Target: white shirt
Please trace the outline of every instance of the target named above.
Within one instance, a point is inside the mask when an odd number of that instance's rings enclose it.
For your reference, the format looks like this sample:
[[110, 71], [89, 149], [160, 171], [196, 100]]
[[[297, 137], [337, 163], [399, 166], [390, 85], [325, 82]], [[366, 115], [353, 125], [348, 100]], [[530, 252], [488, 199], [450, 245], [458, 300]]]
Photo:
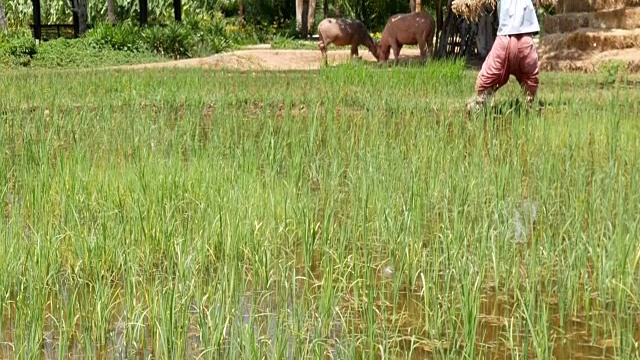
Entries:
[[498, 0], [499, 26], [497, 33], [497, 35], [512, 35], [526, 33], [535, 33], [540, 31], [540, 28], [535, 9], [531, 0]]

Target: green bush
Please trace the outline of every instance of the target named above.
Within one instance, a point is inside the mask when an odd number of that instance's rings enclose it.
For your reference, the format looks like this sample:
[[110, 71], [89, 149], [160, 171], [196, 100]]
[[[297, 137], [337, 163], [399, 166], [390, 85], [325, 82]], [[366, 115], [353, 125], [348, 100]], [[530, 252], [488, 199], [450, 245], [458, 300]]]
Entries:
[[142, 32], [138, 26], [134, 25], [129, 22], [125, 22], [115, 26], [110, 24], [99, 24], [93, 29], [87, 32], [85, 36], [87, 38], [96, 46], [101, 49], [110, 48], [108, 49], [132, 52], [141, 52], [146, 50], [144, 42], [142, 40]]
[[224, 17], [222, 13], [214, 13], [212, 17], [207, 14], [199, 14], [187, 19], [181, 24], [173, 23], [166, 27], [156, 26], [150, 27], [143, 31], [143, 38], [148, 47], [159, 54], [172, 57], [176, 59], [213, 54], [228, 50], [234, 45], [242, 43], [242, 38], [236, 35], [240, 32], [239, 27], [234, 26], [232, 22]]
[[99, 22], [80, 39], [59, 39], [43, 42], [37, 46], [29, 31], [14, 31], [7, 33], [0, 33], [0, 67], [27, 66], [62, 67], [75, 66], [94, 66], [136, 62], [134, 59], [166, 57], [180, 59], [198, 56], [205, 56], [229, 50], [236, 46], [267, 42], [277, 37], [290, 35], [294, 23], [278, 21], [271, 24], [241, 24], [238, 17], [230, 18], [225, 17], [222, 12], [202, 12], [185, 18], [183, 23], [171, 22], [167, 27], [159, 24], [140, 28], [134, 20], [127, 20], [116, 25]]
[[198, 49], [200, 54], [220, 53], [227, 50], [235, 43], [232, 38], [229, 23], [221, 13], [215, 13], [213, 17], [202, 15], [204, 16], [195, 17], [184, 25], [188, 26], [191, 29], [198, 44]]
[[29, 66], [33, 57], [37, 54], [37, 49], [36, 44], [33, 38], [27, 34], [20, 32], [14, 33], [4, 32], [0, 34], [0, 62], [6, 66]]
[[174, 23], [166, 27], [157, 26], [148, 28], [143, 31], [143, 37], [150, 48], [159, 54], [165, 56], [170, 56], [176, 59], [191, 57], [196, 44], [193, 33], [189, 27]]
[[29, 36], [20, 35], [12, 38], [8, 38], [8, 43], [4, 46], [6, 46], [6, 50], [9, 55], [15, 57], [33, 57], [37, 52], [35, 40]]
[[67, 67], [88, 68], [103, 67], [136, 63], [140, 63], [157, 61], [162, 59], [149, 51], [143, 52], [134, 52], [118, 50], [107, 48], [101, 49], [97, 48], [91, 39], [87, 38], [73, 39], [60, 38], [42, 43], [38, 46], [38, 52], [34, 57], [30, 66], [46, 68], [62, 68]]

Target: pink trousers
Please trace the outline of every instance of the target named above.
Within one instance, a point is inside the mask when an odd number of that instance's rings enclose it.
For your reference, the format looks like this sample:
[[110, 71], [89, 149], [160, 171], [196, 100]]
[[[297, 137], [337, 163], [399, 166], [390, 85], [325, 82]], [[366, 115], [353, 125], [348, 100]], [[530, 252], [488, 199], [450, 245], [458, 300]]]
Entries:
[[523, 86], [529, 95], [535, 96], [537, 92], [539, 81], [539, 64], [537, 50], [531, 34], [518, 34], [520, 35], [497, 36], [492, 48], [485, 61], [480, 72], [477, 77], [476, 84], [476, 92], [483, 92], [487, 90], [496, 91], [508, 82], [510, 76], [514, 75], [519, 83]]

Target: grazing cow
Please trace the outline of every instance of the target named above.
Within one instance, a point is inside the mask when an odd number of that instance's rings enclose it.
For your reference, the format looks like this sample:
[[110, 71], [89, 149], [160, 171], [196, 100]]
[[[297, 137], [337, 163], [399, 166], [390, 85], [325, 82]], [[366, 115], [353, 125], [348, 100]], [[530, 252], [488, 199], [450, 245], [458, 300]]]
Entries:
[[370, 35], [367, 29], [363, 23], [357, 20], [353, 20], [340, 18], [326, 18], [319, 23], [317, 30], [319, 38], [319, 48], [322, 54], [323, 59], [326, 64], [327, 60], [327, 47], [330, 43], [336, 46], [351, 46], [351, 56], [358, 56], [358, 46], [362, 45], [366, 46], [376, 59], [378, 59], [378, 50], [377, 45]]
[[406, 14], [398, 14], [394, 15], [387, 21], [380, 40], [378, 52], [379, 56], [379, 61], [386, 62], [389, 58], [390, 50], [393, 49], [395, 60], [395, 64], [398, 64], [400, 51], [403, 45], [418, 45], [422, 61], [426, 60], [426, 55], [425, 45], [429, 51], [429, 57], [432, 58], [434, 49], [433, 45], [435, 29], [435, 20], [431, 15], [425, 12], [415, 12]]

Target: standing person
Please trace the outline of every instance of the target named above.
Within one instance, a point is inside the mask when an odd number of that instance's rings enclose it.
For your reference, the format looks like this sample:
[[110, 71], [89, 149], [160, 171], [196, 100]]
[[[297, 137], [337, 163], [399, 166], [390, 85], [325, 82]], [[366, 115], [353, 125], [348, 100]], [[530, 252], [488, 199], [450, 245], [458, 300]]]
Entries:
[[536, 45], [533, 41], [533, 35], [541, 31], [532, 0], [498, 0], [499, 27], [497, 33], [497, 37], [477, 77], [475, 87], [475, 95], [467, 102], [467, 111], [479, 109], [497, 90], [508, 82], [510, 76], [514, 75], [526, 92], [527, 106], [531, 105], [537, 93], [539, 81], [539, 62]]

